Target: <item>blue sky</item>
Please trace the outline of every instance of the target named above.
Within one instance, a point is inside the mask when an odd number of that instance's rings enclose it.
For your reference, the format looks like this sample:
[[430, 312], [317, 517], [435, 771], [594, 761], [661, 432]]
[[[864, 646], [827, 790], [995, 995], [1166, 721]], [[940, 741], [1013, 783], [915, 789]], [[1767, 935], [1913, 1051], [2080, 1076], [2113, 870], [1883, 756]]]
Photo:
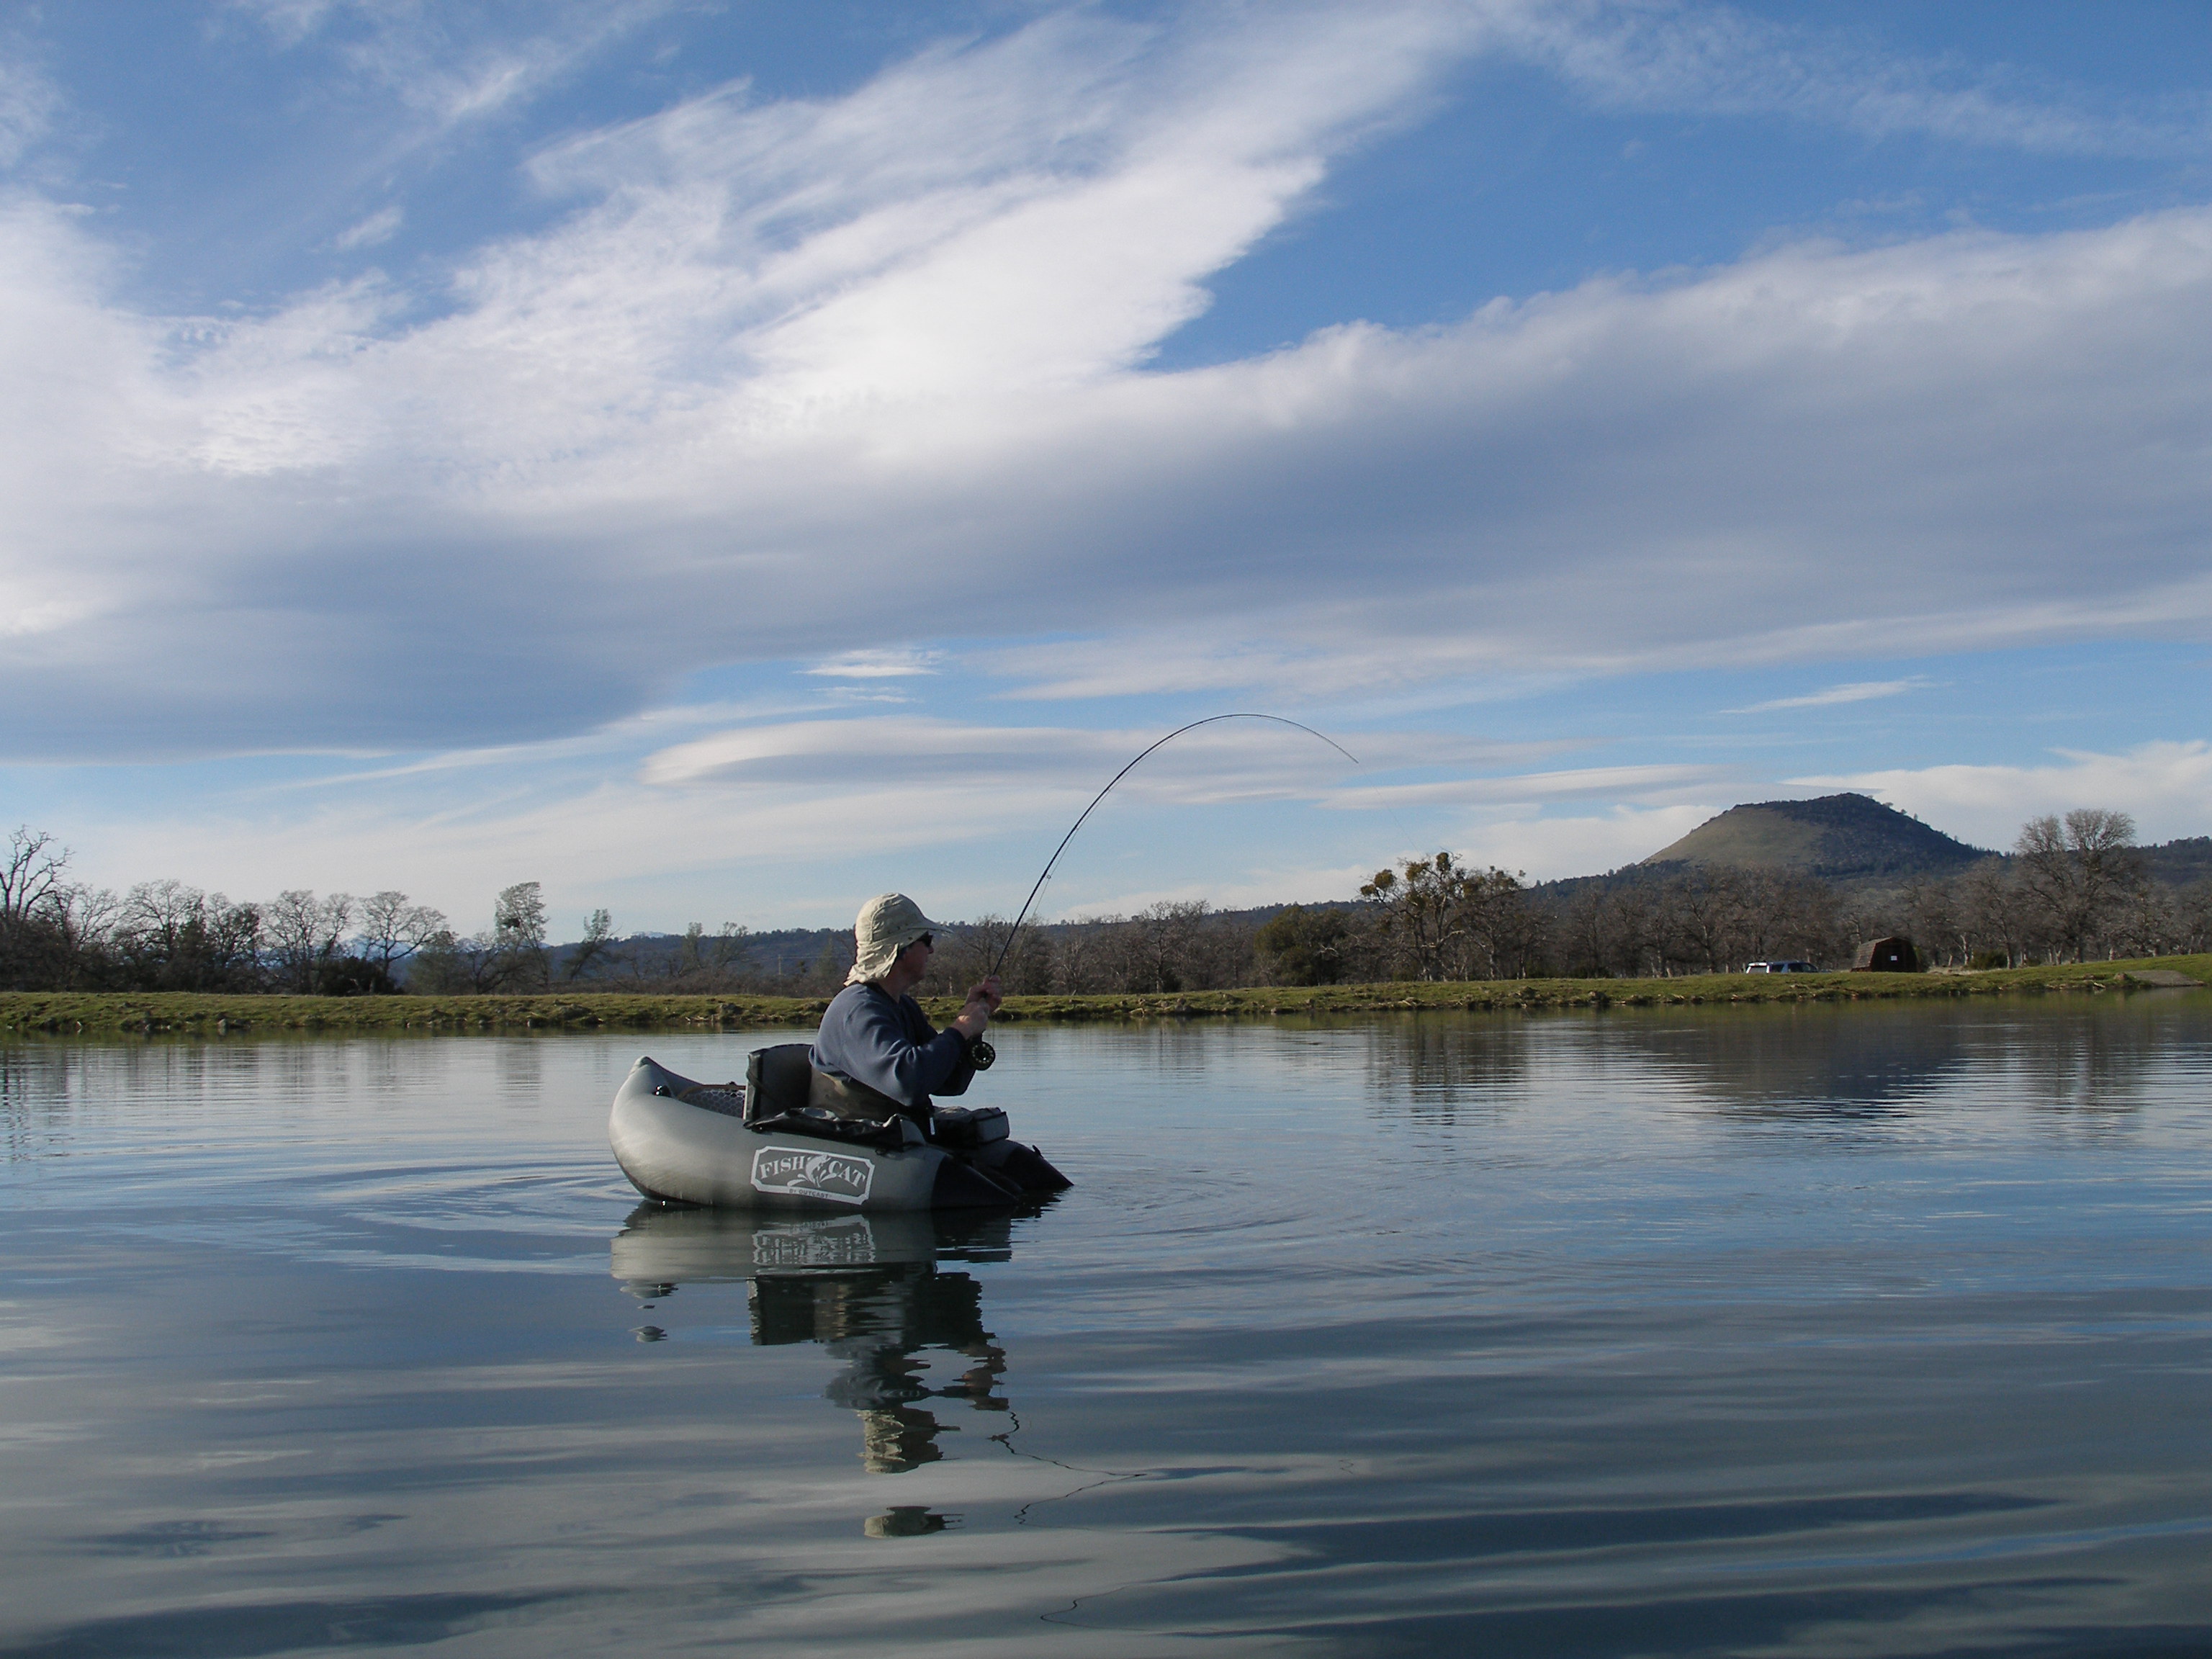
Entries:
[[1, 816], [53, 831], [97, 884], [169, 876], [239, 896], [399, 887], [477, 927], [499, 886], [541, 879], [564, 931], [601, 904], [625, 927], [837, 923], [886, 886], [952, 916], [1010, 910], [1089, 793], [1152, 736], [1206, 713], [1267, 709], [1327, 729], [1361, 765], [1276, 727], [1218, 726], [1146, 763], [1071, 848], [1046, 902], [1055, 914], [1345, 896], [1385, 860], [1440, 846], [1545, 878], [1619, 866], [1735, 802], [1863, 787], [1971, 841], [2003, 845], [2026, 816], [2088, 803], [2130, 810], [2150, 839], [2211, 832], [2212, 37], [2200, 5], [1394, 3], [1326, 6], [231, 3], [0, 9], [0, 567]]

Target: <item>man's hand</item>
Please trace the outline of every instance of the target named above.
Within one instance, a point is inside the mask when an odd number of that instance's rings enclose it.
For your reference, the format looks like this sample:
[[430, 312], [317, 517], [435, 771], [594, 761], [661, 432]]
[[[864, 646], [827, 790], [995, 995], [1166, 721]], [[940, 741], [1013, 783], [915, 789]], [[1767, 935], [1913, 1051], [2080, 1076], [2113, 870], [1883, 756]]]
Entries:
[[997, 976], [988, 976], [969, 989], [961, 1014], [952, 1023], [951, 1028], [960, 1033], [964, 1041], [971, 1042], [984, 1034], [991, 1017], [1004, 998]]

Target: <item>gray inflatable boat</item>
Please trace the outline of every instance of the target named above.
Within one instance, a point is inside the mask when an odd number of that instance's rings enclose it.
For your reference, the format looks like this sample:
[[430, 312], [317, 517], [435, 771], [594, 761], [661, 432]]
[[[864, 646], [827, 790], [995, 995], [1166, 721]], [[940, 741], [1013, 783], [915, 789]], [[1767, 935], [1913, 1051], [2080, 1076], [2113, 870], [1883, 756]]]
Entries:
[[752, 1053], [744, 1083], [702, 1084], [641, 1057], [615, 1096], [610, 1123], [610, 1144], [624, 1174], [644, 1196], [661, 1201], [745, 1210], [878, 1213], [947, 1208], [1013, 1207], [1036, 1201], [1072, 1184], [1034, 1148], [1009, 1139], [1005, 1112], [994, 1109], [938, 1109], [928, 1131], [903, 1113], [856, 1115], [835, 1080], [812, 1070], [807, 1044], [784, 1044]]

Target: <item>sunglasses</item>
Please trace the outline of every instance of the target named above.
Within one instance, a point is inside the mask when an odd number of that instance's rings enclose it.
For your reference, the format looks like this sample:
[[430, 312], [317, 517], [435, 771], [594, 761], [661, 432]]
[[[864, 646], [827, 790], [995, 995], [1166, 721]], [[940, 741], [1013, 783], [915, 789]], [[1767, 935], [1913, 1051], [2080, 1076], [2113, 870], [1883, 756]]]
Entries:
[[933, 951], [933, 934], [925, 933], [919, 937], [915, 942], [924, 947]]

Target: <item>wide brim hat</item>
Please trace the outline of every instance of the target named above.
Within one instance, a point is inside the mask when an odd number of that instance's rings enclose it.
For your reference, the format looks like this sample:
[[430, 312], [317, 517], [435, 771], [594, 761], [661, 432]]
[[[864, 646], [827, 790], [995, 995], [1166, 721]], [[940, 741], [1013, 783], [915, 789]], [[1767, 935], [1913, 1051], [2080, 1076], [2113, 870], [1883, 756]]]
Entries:
[[900, 893], [886, 893], [872, 899], [861, 908], [855, 922], [856, 961], [846, 981], [850, 985], [880, 980], [906, 948], [925, 935], [942, 931], [942, 925], [927, 918], [914, 901]]

